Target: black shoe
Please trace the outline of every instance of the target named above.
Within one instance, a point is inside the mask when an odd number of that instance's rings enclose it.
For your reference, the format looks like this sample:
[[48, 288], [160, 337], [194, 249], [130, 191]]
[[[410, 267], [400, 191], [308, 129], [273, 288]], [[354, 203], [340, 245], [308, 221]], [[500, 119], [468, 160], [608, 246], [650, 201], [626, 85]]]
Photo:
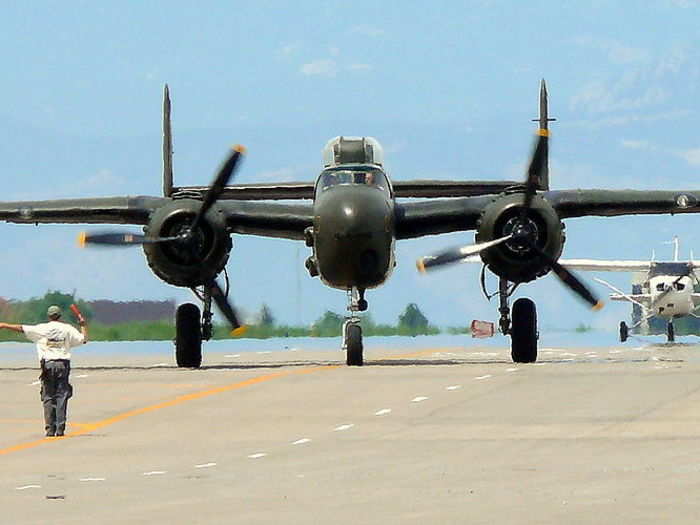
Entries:
[[63, 431], [60, 431], [56, 432], [55, 436], [58, 437], [62, 437], [64, 436], [64, 432]]
[[47, 432], [46, 435], [46, 437], [55, 437], [56, 434], [53, 432]]

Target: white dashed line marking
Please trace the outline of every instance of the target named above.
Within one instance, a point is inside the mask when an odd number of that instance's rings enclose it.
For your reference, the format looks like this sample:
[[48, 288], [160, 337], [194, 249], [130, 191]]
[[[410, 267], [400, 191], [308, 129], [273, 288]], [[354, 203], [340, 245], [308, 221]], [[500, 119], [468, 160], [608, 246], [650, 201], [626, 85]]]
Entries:
[[480, 376], [473, 378], [476, 380], [480, 380], [487, 379], [493, 377], [491, 374], [487, 374], [487, 375]]
[[508, 372], [514, 372], [518, 370], [518, 368], [509, 368], [505, 370]]
[[298, 445], [307, 443], [311, 442], [311, 439], [307, 438], [302, 438], [293, 442], [292, 445]]
[[412, 402], [416, 403], [424, 401], [430, 398], [426, 396], [418, 396], [413, 399], [412, 398]]
[[388, 408], [386, 408], [384, 409], [379, 410], [373, 415], [378, 416], [380, 416], [385, 415], [391, 413], [392, 410]]
[[207, 468], [212, 467], [217, 465], [217, 463], [213, 462], [209, 462], [211, 463], [207, 463], [195, 465], [194, 469], [195, 468]]
[[150, 366], [154, 367], [166, 367], [171, 366], [167, 363], [157, 363]]
[[259, 354], [270, 354], [273, 352], [271, 351], [259, 351], [255, 353]]
[[349, 429], [353, 427], [355, 425], [353, 424], [344, 424], [335, 428], [334, 431], [344, 431]]
[[76, 378], [84, 378], [88, 377], [88, 374], [82, 374], [74, 376]]
[[248, 458], [252, 459], [256, 459], [261, 458], [267, 456], [267, 454], [265, 453], [256, 453], [248, 456]]
[[452, 391], [457, 390], [462, 388], [462, 386], [460, 385], [450, 385], [452, 386], [447, 386], [445, 389], [449, 391]]
[[35, 386], [40, 384], [40, 381], [38, 380], [36, 381], [35, 381], [29, 384], [28, 386]]
[[143, 476], [148, 476], [161, 475], [166, 474], [167, 471], [151, 471], [147, 472], [145, 472], [144, 471]]
[[25, 490], [30, 489], [41, 488], [41, 486], [39, 485], [26, 485], [24, 486], [16, 487], [16, 490]]
[[87, 478], [80, 478], [79, 481], [82, 482], [87, 482], [102, 481], [106, 481], [106, 478], [95, 478], [89, 477]]
[[236, 358], [240, 357], [240, 354], [228, 354], [223, 356], [226, 358]]

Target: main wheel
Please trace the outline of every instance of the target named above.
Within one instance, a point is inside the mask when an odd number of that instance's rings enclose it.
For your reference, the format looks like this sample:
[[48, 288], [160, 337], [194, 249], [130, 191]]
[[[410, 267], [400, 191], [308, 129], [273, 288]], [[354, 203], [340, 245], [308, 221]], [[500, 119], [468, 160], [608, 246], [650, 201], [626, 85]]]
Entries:
[[668, 342], [675, 342], [675, 337], [674, 326], [672, 322], [673, 321], [669, 321], [667, 325], [667, 336]]
[[176, 313], [176, 335], [175, 344], [176, 362], [179, 367], [197, 368], [201, 366], [202, 356], [201, 348], [202, 340], [202, 336], [200, 320], [200, 310], [197, 305], [190, 303], [185, 303], [178, 307]]
[[528, 363], [535, 362], [537, 358], [537, 341], [538, 337], [537, 328], [537, 320], [536, 307], [534, 302], [527, 298], [520, 298], [513, 303], [512, 314], [511, 343], [511, 353], [513, 361], [517, 363]]
[[359, 324], [350, 323], [346, 327], [345, 339], [346, 345], [346, 362], [348, 366], [363, 366], [363, 355], [362, 332], [361, 328]]
[[629, 332], [627, 324], [623, 321], [621, 321], [619, 327], [619, 334], [620, 340], [621, 342], [625, 342], [628, 338], [629, 334]]

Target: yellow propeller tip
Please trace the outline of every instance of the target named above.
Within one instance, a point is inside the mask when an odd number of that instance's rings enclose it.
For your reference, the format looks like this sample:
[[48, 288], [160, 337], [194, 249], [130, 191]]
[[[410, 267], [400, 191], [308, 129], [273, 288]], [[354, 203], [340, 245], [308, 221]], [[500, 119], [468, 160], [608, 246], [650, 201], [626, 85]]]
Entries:
[[604, 302], [601, 300], [602, 301], [598, 301], [592, 308], [593, 311], [597, 311], [601, 310], [604, 306]]
[[78, 236], [77, 241], [79, 247], [84, 248], [86, 244], [86, 234], [85, 232], [81, 232]]
[[551, 136], [549, 130], [540, 128], [540, 129], [537, 130], [537, 135], [547, 137]]
[[238, 144], [233, 146], [233, 150], [241, 154], [245, 154], [247, 151], [246, 147], [242, 145]]
[[240, 336], [244, 334], [248, 329], [248, 326], [244, 325], [242, 325], [231, 331], [230, 334], [232, 336]]
[[426, 274], [426, 270], [423, 259], [418, 259], [416, 262], [416, 266], [419, 272], [424, 274], [425, 272]]

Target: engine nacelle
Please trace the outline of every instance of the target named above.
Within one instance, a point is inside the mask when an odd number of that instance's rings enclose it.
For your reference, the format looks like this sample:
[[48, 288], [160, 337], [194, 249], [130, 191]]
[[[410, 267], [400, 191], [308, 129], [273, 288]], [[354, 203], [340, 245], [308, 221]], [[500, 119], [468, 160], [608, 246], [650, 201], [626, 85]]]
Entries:
[[[523, 193], [501, 195], [485, 207], [479, 222], [476, 235], [476, 242], [484, 242], [500, 238], [513, 233], [517, 230], [526, 234], [528, 239], [551, 258], [556, 260], [561, 256], [565, 240], [564, 226], [554, 208], [540, 196], [535, 195], [523, 222], [521, 218], [523, 199]], [[493, 273], [513, 283], [528, 282], [547, 274], [551, 268], [547, 260], [531, 248], [527, 241], [515, 238], [481, 252], [481, 258]]]
[[[143, 245], [149, 267], [162, 280], [175, 286], [194, 287], [208, 283], [218, 275], [224, 268], [232, 248], [231, 238], [226, 229], [225, 218], [222, 211], [215, 204], [206, 214], [189, 240], [176, 240]], [[154, 213], [149, 223], [144, 229], [146, 235], [154, 237], [171, 237], [180, 235], [186, 231], [202, 205], [201, 201], [193, 199], [179, 199], [168, 203]]]

